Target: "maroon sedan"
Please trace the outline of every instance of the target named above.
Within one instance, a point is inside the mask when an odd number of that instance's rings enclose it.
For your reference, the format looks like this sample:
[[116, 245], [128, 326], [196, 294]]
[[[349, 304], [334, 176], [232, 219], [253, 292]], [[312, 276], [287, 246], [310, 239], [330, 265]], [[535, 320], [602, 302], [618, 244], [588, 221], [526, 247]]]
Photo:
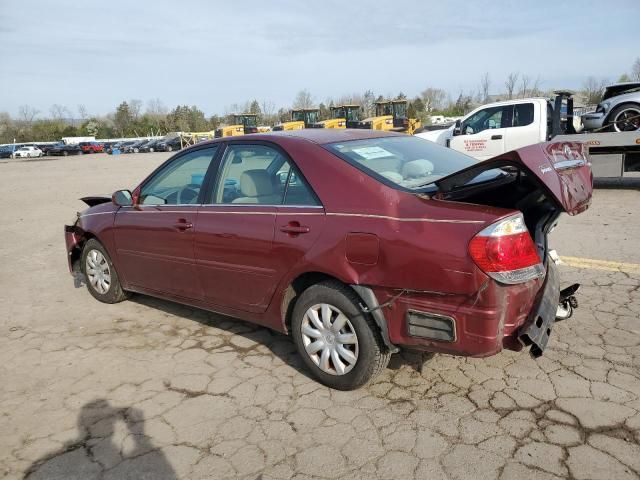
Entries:
[[399, 134], [359, 130], [303, 130], [220, 139], [196, 145], [173, 156], [132, 191], [120, 190], [111, 197], [88, 197], [83, 199], [89, 206], [65, 231], [70, 269], [96, 299], [110, 304], [124, 300], [133, 292], [151, 295], [241, 318], [291, 335], [306, 365], [321, 382], [336, 389], [356, 389], [386, 367], [390, 355], [401, 347], [479, 357], [527, 347], [535, 357], [543, 352], [556, 319], [570, 316], [576, 286], [560, 291], [557, 269], [548, 254], [547, 235], [563, 212], [575, 215], [589, 208], [593, 178], [580, 143], [542, 143], [479, 163], [467, 156], [419, 138]]

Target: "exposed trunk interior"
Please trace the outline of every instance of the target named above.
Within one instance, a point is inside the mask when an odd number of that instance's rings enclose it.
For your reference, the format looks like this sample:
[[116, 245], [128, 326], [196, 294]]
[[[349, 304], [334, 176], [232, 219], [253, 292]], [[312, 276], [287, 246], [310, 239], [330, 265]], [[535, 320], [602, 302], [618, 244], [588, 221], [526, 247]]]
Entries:
[[515, 166], [501, 167], [508, 175], [490, 182], [460, 186], [454, 190], [437, 194], [439, 198], [445, 200], [458, 201], [495, 207], [515, 209], [522, 213], [529, 231], [538, 249], [541, 258], [546, 266], [547, 252], [547, 235], [556, 222], [562, 210], [548, 193], [539, 180], [522, 169]]

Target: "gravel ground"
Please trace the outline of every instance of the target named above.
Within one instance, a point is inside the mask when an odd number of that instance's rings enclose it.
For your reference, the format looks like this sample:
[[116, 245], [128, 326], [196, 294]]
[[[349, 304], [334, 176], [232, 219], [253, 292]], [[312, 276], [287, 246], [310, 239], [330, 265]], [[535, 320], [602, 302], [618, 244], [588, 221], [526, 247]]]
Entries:
[[230, 318], [143, 296], [115, 305], [100, 305], [83, 289], [75, 289], [67, 269], [62, 228], [82, 206], [78, 197], [132, 186], [168, 156], [162, 153], [119, 156], [97, 155], [18, 162], [0, 162], [0, 213], [4, 223], [0, 238], [0, 478], [60, 479], [339, 478], [445, 478], [638, 479], [640, 470], [640, 222], [640, 191], [597, 190], [592, 210], [576, 218], [565, 218], [551, 239], [559, 254], [625, 263], [584, 263], [588, 268], [561, 267], [566, 282], [581, 281], [580, 308], [572, 319], [557, 325], [545, 355], [537, 360], [509, 351], [487, 359], [466, 359], [440, 355], [430, 358], [408, 353], [394, 357], [389, 368], [372, 385], [354, 392], [331, 391], [307, 377], [288, 337]]

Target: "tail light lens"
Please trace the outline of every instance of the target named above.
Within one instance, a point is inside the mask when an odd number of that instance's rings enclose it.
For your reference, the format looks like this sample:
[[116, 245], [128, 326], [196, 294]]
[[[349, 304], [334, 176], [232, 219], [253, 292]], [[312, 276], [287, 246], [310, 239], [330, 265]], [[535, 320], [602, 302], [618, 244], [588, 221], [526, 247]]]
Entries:
[[487, 227], [476, 235], [469, 244], [469, 251], [470, 255], [478, 267], [488, 275], [499, 282], [507, 284], [515, 284], [525, 282], [543, 276], [545, 270], [535, 245], [527, 229], [522, 214], [517, 214]]

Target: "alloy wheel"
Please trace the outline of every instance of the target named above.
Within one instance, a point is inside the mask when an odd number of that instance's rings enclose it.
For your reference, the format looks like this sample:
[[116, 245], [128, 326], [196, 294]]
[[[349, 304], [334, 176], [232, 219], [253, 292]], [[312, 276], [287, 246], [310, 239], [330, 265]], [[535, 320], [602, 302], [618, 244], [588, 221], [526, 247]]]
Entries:
[[301, 324], [302, 339], [306, 352], [311, 360], [324, 372], [333, 375], [344, 375], [353, 369], [357, 363], [359, 350], [358, 339], [353, 326], [347, 316], [335, 307], [326, 303], [315, 304], [307, 310]]
[[108, 292], [111, 285], [111, 274], [108, 263], [104, 255], [99, 250], [93, 249], [88, 254], [86, 257], [86, 263], [85, 267], [86, 275], [93, 289], [100, 294], [105, 294]]
[[617, 132], [632, 131], [640, 130], [640, 108], [630, 107], [623, 110], [617, 114], [612, 123], [613, 123], [614, 128]]

